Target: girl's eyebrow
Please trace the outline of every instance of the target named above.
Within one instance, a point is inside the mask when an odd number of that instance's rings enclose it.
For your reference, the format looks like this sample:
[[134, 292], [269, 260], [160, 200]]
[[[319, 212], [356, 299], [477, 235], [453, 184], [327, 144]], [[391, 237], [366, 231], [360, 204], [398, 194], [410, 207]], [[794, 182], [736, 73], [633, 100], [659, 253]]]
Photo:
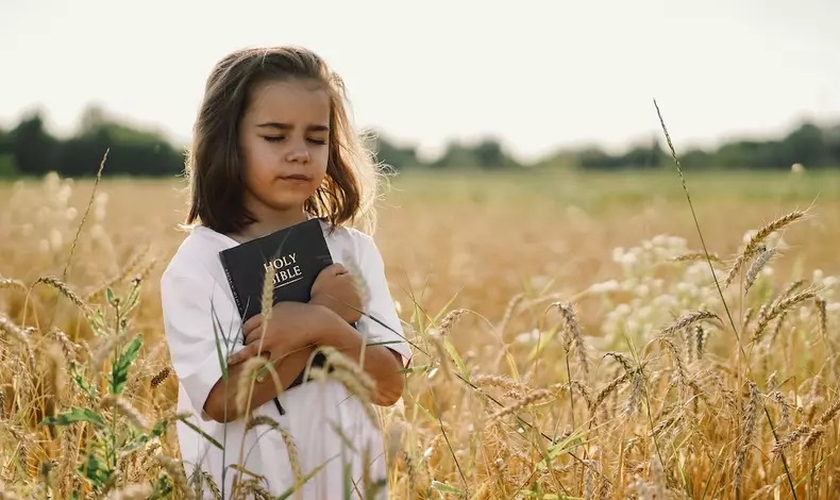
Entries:
[[[277, 122], [267, 122], [256, 125], [257, 127], [264, 128], [274, 128], [286, 130], [294, 127], [289, 124]], [[311, 125], [306, 129], [310, 131], [327, 132], [329, 131], [329, 127], [326, 125], [316, 124], [318, 125]]]

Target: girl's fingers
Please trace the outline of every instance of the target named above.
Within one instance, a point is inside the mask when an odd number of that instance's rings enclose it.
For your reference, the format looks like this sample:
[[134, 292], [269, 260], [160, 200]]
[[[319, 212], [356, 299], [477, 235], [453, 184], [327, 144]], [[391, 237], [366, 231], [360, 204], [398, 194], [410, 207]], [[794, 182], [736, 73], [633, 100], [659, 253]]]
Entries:
[[263, 338], [261, 329], [255, 329], [245, 336], [244, 342], [247, 346], [253, 343], [258, 342]]
[[245, 336], [248, 336], [252, 331], [260, 326], [262, 321], [262, 314], [257, 314], [252, 317], [245, 322], [243, 326], [243, 332]]
[[243, 342], [246, 347], [227, 358], [228, 365], [234, 365], [243, 362], [252, 357], [259, 354], [259, 349], [264, 342], [260, 342], [262, 339], [262, 333], [261, 329], [262, 323], [262, 318], [261, 314], [257, 314], [245, 322], [243, 326]]
[[229, 356], [227, 360], [229, 366], [238, 364], [244, 361], [250, 357], [248, 350], [250, 349], [247, 347]]
[[244, 362], [253, 357], [264, 354], [268, 357], [270, 356], [270, 352], [266, 351], [263, 353], [259, 353], [260, 345], [257, 343], [254, 343], [247, 345], [239, 351], [229, 356], [227, 359], [228, 366], [235, 365]]

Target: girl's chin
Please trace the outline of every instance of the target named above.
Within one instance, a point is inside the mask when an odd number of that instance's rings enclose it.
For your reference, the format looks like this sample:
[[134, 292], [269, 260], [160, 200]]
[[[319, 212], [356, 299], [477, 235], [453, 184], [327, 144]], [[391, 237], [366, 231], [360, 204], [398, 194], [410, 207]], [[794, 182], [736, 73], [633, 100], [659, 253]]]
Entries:
[[268, 205], [273, 211], [280, 212], [284, 212], [301, 211], [308, 197], [304, 196], [299, 197], [285, 197], [281, 199], [272, 199]]

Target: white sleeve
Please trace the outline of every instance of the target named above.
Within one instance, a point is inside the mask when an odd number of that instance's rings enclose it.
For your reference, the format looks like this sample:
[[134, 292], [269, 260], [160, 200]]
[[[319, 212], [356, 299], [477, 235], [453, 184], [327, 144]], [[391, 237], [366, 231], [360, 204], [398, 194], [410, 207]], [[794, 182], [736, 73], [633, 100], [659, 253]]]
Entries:
[[407, 366], [412, 357], [410, 346], [407, 341], [390, 292], [385, 272], [383, 259], [372, 238], [362, 232], [358, 257], [359, 269], [367, 286], [369, 295], [367, 303], [362, 307], [365, 313], [357, 323], [357, 328], [366, 338], [368, 344], [384, 345], [402, 356], [403, 360], [403, 366]]
[[163, 274], [160, 290], [164, 327], [170, 355], [175, 373], [187, 393], [195, 413], [205, 421], [211, 419], [204, 411], [204, 405], [211, 390], [223, 374], [222, 366], [227, 366], [227, 356], [242, 348], [235, 343], [239, 335], [239, 324], [233, 321], [231, 311], [235, 311], [227, 297], [217, 289], [211, 279], [207, 284], [196, 276]]

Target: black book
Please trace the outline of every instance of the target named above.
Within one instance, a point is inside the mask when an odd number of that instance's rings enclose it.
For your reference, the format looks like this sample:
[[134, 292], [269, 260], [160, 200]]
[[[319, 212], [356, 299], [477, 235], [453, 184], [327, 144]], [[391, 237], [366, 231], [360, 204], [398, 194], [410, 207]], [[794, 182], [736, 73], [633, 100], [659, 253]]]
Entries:
[[264, 280], [268, 271], [272, 274], [273, 290], [273, 304], [283, 301], [308, 302], [311, 297], [311, 288], [320, 272], [333, 263], [319, 219], [313, 218], [306, 221], [220, 252], [220, 257], [243, 323], [261, 311], [261, 303]]
[[[261, 312], [262, 294], [266, 272], [272, 273], [273, 293], [272, 305], [282, 301], [308, 302], [311, 297], [311, 289], [319, 273], [333, 262], [319, 219], [313, 218], [306, 221], [222, 251], [220, 257], [243, 324], [249, 319]], [[312, 366], [323, 366], [326, 360], [320, 352], [313, 359]], [[303, 383], [304, 373], [302, 371], [289, 388]], [[275, 405], [282, 416], [285, 412], [275, 397]]]

